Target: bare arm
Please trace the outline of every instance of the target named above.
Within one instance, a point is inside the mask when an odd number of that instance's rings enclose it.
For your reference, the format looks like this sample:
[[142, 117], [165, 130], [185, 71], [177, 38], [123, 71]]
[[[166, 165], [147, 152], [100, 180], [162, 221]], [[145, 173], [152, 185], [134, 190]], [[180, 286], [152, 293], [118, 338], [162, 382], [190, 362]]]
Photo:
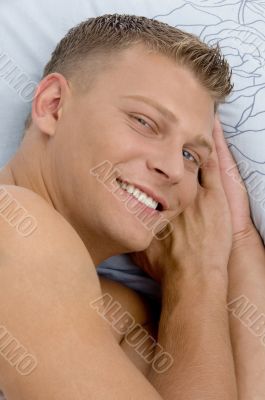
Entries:
[[265, 265], [265, 251], [264, 246], [259, 236], [253, 226], [253, 232], [245, 237], [233, 250], [229, 262], [229, 289], [228, 306], [230, 313], [231, 337], [235, 359], [236, 367], [236, 372], [238, 384], [239, 400], [246, 400], [251, 399], [260, 400], [264, 398], [265, 388], [264, 374], [265, 370]]
[[[23, 237], [1, 217], [0, 222], [1, 235], [0, 252], [1, 256], [0, 269], [0, 323], [1, 327], [0, 385], [9, 400], [27, 400], [108, 399], [118, 400], [143, 398], [153, 400], [162, 399], [149, 382], [133, 365], [120, 348], [113, 336], [108, 325], [89, 304], [102, 295], [93, 263], [80, 239], [70, 226], [60, 215], [50, 208], [46, 202], [30, 192], [19, 188], [7, 187], [7, 189], [28, 212], [35, 217], [38, 225], [37, 230], [28, 237]], [[37, 364], [27, 374], [23, 373], [23, 363], [19, 364], [19, 359], [28, 353]], [[15, 353], [15, 349], [4, 349], [8, 339], [12, 338], [25, 349], [24, 354]]]
[[235, 162], [225, 143], [221, 126], [215, 132], [215, 137], [221, 169], [222, 180], [230, 207], [232, 217], [233, 235], [233, 244], [228, 267], [229, 280], [228, 301], [227, 307], [230, 311], [230, 322], [231, 340], [234, 354], [239, 400], [260, 400], [264, 398], [265, 388], [264, 380], [265, 358], [265, 343], [262, 338], [265, 334], [265, 251], [264, 246], [251, 220], [247, 192], [239, 173]]
[[[163, 288], [164, 295], [158, 341], [163, 348], [173, 356], [175, 362], [167, 371], [160, 375], [152, 368], [149, 378], [163, 398], [171, 399], [190, 400], [196, 399], [201, 400], [213, 399], [218, 400], [228, 399], [235, 400], [236, 396], [235, 373], [230, 340], [228, 318], [226, 307], [226, 298], [227, 288], [221, 272], [212, 272], [216, 265], [202, 265], [194, 263], [193, 267], [198, 271], [203, 267], [205, 275], [180, 279], [176, 277], [165, 282]], [[225, 269], [226, 265], [219, 264], [220, 271]]]

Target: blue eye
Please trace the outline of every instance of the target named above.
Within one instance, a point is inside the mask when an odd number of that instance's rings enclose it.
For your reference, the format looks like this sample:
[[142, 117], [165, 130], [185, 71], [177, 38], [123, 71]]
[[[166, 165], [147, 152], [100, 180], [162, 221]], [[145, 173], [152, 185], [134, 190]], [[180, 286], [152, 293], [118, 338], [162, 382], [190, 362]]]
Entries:
[[184, 156], [187, 155], [187, 159], [190, 161], [191, 161], [195, 162], [198, 166], [199, 164], [199, 163], [191, 153], [186, 150], [183, 150], [183, 154]]
[[133, 117], [139, 122], [140, 122], [141, 125], [151, 128], [151, 127], [143, 118], [139, 117]]

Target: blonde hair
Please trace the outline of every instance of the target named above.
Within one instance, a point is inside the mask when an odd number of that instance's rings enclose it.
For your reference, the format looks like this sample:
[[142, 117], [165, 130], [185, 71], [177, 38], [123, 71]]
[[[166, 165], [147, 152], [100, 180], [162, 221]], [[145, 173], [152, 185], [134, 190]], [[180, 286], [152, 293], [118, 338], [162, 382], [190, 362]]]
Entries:
[[[45, 67], [42, 78], [53, 72], [61, 73], [66, 79], [73, 80], [79, 87], [83, 91], [88, 89], [95, 79], [95, 75], [105, 67], [109, 65], [107, 61], [112, 61], [120, 52], [136, 44], [144, 44], [148, 49], [171, 58], [179, 65], [189, 68], [200, 82], [209, 92], [215, 103], [215, 111], [219, 103], [223, 102], [232, 89], [231, 77], [232, 73], [228, 63], [222, 55], [218, 44], [213, 48], [203, 42], [196, 36], [178, 29], [160, 21], [141, 16], [112, 14], [101, 16], [87, 19], [69, 30], [65, 37], [60, 41], [52, 53], [51, 59]], [[26, 121], [25, 128], [27, 129], [31, 122], [30, 114]]]

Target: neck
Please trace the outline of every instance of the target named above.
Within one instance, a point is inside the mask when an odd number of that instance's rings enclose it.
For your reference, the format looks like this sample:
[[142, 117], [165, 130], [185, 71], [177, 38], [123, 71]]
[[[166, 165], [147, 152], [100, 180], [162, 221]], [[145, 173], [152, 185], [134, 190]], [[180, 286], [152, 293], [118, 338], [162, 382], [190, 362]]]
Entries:
[[36, 193], [49, 203], [49, 205], [63, 216], [71, 225], [76, 231], [85, 245], [93, 261], [95, 266], [99, 265], [102, 261], [117, 253], [111, 246], [102, 246], [102, 238], [96, 239], [94, 234], [88, 231], [87, 227], [82, 226], [74, 221], [70, 211], [65, 209], [64, 205], [63, 196], [59, 192], [57, 183], [52, 181], [52, 172], [49, 168], [49, 163], [43, 161], [43, 153], [42, 148], [44, 144], [40, 145], [40, 141], [37, 142], [35, 146], [31, 139], [30, 143], [27, 137], [25, 137], [18, 151], [6, 166], [0, 169], [0, 185], [12, 185], [25, 188]]
[[28, 138], [26, 137], [23, 141], [19, 149], [10, 162], [1, 169], [0, 170], [0, 183], [2, 184], [23, 187], [36, 193], [46, 200], [49, 204], [55, 208], [54, 200], [51, 194], [52, 193], [45, 175], [46, 173], [42, 160], [41, 151], [40, 146], [33, 146], [32, 143], [28, 144]]

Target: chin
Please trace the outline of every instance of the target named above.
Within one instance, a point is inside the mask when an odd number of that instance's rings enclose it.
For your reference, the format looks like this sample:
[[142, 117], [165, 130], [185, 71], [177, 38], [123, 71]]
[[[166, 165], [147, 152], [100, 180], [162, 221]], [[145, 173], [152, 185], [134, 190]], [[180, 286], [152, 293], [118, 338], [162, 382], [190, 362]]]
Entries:
[[[153, 241], [153, 236], [151, 232], [146, 231], [144, 235], [136, 235], [138, 236], [132, 235], [132, 236], [128, 236], [128, 241], [126, 244], [128, 250], [125, 252], [139, 252], [144, 250], [148, 248], [151, 243], [152, 239]], [[129, 235], [129, 231], [128, 234]]]
[[[130, 214], [127, 210], [121, 210], [123, 211], [116, 214], [112, 212], [110, 217], [108, 218], [109, 224], [105, 228], [110, 236], [113, 243], [117, 245], [122, 250], [118, 251], [121, 253], [125, 253], [142, 251], [148, 248], [154, 237], [154, 231], [153, 226], [149, 227], [146, 226], [132, 214]], [[109, 227], [112, 226], [112, 229]]]

